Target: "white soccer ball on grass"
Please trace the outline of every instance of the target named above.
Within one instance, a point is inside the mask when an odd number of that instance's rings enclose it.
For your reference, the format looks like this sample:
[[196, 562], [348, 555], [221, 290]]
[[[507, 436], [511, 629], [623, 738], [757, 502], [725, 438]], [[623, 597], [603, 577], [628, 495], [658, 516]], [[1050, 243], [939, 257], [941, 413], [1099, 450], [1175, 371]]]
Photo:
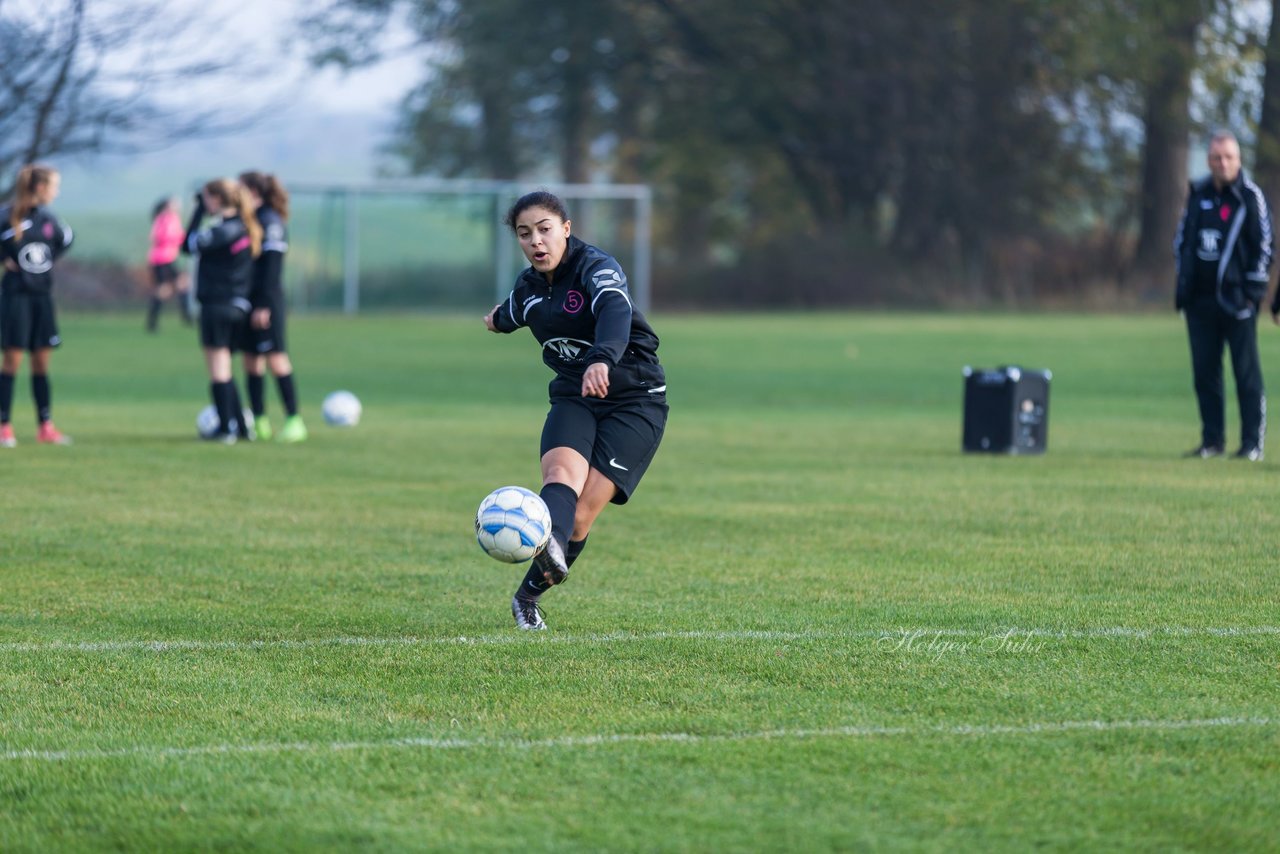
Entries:
[[338, 427], [352, 427], [359, 423], [362, 412], [362, 406], [358, 398], [351, 391], [340, 390], [331, 393], [325, 397], [322, 406], [322, 416], [327, 424]]

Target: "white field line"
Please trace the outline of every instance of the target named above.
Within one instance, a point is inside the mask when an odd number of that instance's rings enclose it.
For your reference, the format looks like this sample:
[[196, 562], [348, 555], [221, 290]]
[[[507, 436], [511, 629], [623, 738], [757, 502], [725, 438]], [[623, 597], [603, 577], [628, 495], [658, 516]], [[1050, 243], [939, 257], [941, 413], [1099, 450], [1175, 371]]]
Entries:
[[186, 747], [138, 746], [110, 749], [57, 750], [53, 751], [19, 750], [0, 752], [0, 762], [27, 760], [47, 763], [124, 758], [160, 759], [263, 754], [324, 754], [377, 750], [466, 750], [475, 749], [522, 750], [567, 750], [625, 744], [657, 744], [672, 743], [696, 745], [754, 741], [910, 737], [1018, 737], [1080, 732], [1150, 731], [1161, 732], [1185, 730], [1276, 726], [1275, 718], [1224, 717], [1220, 718], [1177, 720], [1091, 720], [1002, 725], [941, 725], [912, 727], [852, 726], [811, 729], [778, 729], [720, 734], [698, 734], [682, 732], [584, 735], [539, 739], [497, 738], [449, 738], [413, 737], [373, 741], [224, 744]]
[[988, 630], [901, 627], [844, 631], [673, 631], [590, 634], [525, 633], [513, 631], [497, 635], [438, 637], [381, 637], [341, 636], [329, 638], [240, 640], [131, 640], [68, 642], [0, 642], [0, 654], [75, 652], [83, 653], [283, 650], [334, 647], [388, 647], [489, 646], [531, 643], [574, 644], [632, 643], [673, 640], [742, 641], [876, 640], [886, 643], [913, 638], [917, 643], [931, 638], [990, 639], [1000, 638], [1089, 639], [1132, 639], [1143, 640], [1173, 637], [1237, 637], [1280, 636], [1280, 626], [1196, 627], [1173, 626], [1139, 627], [1114, 626], [1074, 629], [1000, 627]]

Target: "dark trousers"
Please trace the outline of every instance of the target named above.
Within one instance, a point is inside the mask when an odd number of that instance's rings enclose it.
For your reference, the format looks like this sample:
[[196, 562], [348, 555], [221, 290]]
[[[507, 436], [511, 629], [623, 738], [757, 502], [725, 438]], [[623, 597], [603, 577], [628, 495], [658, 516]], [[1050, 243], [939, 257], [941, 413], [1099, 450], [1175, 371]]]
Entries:
[[1257, 315], [1238, 319], [1224, 312], [1211, 297], [1194, 300], [1185, 310], [1190, 344], [1194, 383], [1202, 426], [1202, 445], [1221, 447], [1225, 445], [1225, 403], [1222, 360], [1224, 343], [1230, 351], [1241, 421], [1241, 444], [1243, 448], [1262, 447], [1265, 436], [1265, 396], [1257, 343]]

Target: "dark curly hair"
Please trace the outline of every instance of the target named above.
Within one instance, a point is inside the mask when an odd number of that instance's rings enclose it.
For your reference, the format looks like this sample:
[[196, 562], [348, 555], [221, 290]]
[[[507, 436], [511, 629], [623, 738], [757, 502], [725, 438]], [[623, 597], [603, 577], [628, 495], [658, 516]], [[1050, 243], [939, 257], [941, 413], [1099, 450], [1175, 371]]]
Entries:
[[503, 223], [514, 231], [517, 217], [527, 209], [535, 207], [542, 207], [559, 216], [561, 220], [568, 221], [569, 217], [566, 209], [560, 198], [546, 190], [538, 190], [526, 194], [517, 199], [503, 219]]

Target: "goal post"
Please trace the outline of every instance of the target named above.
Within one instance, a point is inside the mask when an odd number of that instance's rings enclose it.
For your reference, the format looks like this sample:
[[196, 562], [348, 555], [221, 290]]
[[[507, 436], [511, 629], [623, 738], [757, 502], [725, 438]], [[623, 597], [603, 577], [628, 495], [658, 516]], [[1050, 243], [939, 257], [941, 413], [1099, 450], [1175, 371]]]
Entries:
[[484, 180], [415, 179], [346, 184], [302, 182], [291, 185], [290, 259], [286, 267], [286, 284], [292, 304], [300, 310], [336, 310], [352, 315], [364, 309], [484, 309], [507, 296], [525, 262], [509, 229], [500, 222], [512, 202], [534, 188], [552, 191], [564, 201], [574, 225], [574, 233], [617, 258], [627, 275], [634, 302], [641, 311], [648, 312], [651, 300], [652, 193], [648, 185], [536, 183]]

